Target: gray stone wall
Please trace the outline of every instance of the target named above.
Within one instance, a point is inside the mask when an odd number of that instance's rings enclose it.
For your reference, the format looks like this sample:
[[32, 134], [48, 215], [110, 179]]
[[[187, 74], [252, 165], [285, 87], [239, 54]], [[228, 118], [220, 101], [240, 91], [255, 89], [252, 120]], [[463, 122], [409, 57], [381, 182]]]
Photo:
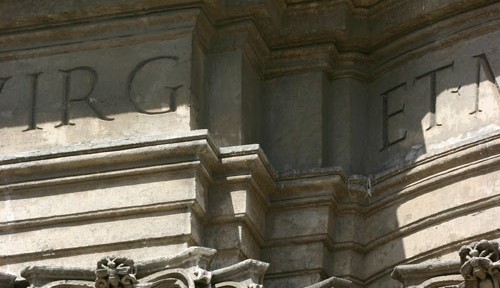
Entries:
[[450, 1], [298, 1], [155, 1], [79, 1], [0, 1], [0, 272], [17, 275], [27, 265], [45, 265], [94, 267], [96, 260], [111, 254], [141, 261], [174, 255], [190, 246], [204, 246], [217, 249], [210, 270], [223, 268], [250, 258], [270, 263], [263, 284], [270, 287], [304, 287], [336, 275], [352, 282], [351, 287], [398, 287], [389, 275], [395, 265], [427, 263], [456, 259], [458, 247], [473, 240], [499, 238], [498, 225], [500, 126], [500, 25], [500, 3], [490, 0]]

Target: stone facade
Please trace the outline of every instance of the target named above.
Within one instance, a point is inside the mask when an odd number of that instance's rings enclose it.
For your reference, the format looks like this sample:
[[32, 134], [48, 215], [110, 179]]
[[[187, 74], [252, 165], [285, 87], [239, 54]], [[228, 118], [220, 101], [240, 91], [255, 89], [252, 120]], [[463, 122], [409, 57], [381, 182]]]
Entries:
[[498, 246], [500, 205], [500, 2], [491, 0], [210, 0], [102, 0], [98, 1], [8, 0], [0, 2], [0, 287], [8, 287], [142, 287], [264, 287], [366, 288], [410, 286], [429, 287], [498, 287]]
[[392, 273], [392, 277], [402, 283], [404, 287], [442, 287], [459, 288], [486, 287], [493, 288], [500, 287], [500, 256], [499, 243], [495, 241], [489, 241], [484, 239], [459, 248], [460, 261], [451, 261], [432, 264], [414, 264], [397, 266]]

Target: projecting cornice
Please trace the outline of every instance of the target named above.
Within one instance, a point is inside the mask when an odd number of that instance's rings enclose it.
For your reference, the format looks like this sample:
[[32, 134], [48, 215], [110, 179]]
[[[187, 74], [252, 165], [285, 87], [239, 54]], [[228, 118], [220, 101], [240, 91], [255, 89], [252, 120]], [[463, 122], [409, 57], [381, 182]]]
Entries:
[[[500, 5], [495, 0], [447, 1], [349, 1], [285, 1], [281, 0], [265, 1], [162, 1], [150, 0], [144, 1], [130, 0], [117, 2], [109, 0], [96, 5], [85, 2], [78, 6], [66, 4], [51, 5], [49, 1], [39, 1], [27, 11], [24, 7], [25, 1], [2, 2], [0, 20], [0, 59], [30, 57], [29, 49], [109, 39], [116, 37], [128, 37], [145, 33], [152, 34], [174, 29], [194, 29], [210, 51], [232, 50], [235, 46], [244, 47], [265, 77], [310, 70], [322, 70], [335, 78], [352, 77], [369, 80], [386, 71], [389, 67], [446, 45], [454, 43], [457, 38], [462, 39], [486, 33], [498, 26]], [[49, 32], [53, 28], [58, 28], [58, 33]]]
[[[210, 271], [210, 263], [217, 251], [213, 249], [201, 247], [191, 247], [186, 250], [172, 257], [156, 259], [134, 263], [131, 259], [120, 257], [105, 257], [98, 261], [96, 268], [61, 267], [49, 266], [28, 266], [20, 273], [25, 280], [18, 281], [17, 287], [29, 285], [35, 288], [102, 288], [106, 287], [113, 288], [156, 288], [179, 287], [190, 288], [201, 287], [230, 288], [262, 288], [265, 274], [270, 264], [264, 262], [248, 259], [227, 267]], [[307, 288], [350, 288], [351, 281], [335, 277], [332, 277]], [[14, 287], [13, 276], [9, 276], [11, 280], [5, 288]]]
[[400, 265], [395, 267], [391, 275], [392, 278], [402, 283], [402, 287], [425, 288], [435, 287], [458, 288], [487, 287], [499, 287], [500, 283], [500, 276], [499, 243], [495, 241], [489, 241], [484, 239], [461, 247], [458, 253], [460, 257], [460, 261], [455, 261]]
[[[261, 198], [265, 202], [288, 199], [287, 203], [295, 205], [310, 205], [309, 201], [330, 201], [341, 203], [340, 207], [357, 210], [363, 213], [372, 214], [389, 203], [411, 197], [413, 192], [446, 180], [461, 177], [472, 171], [495, 170], [498, 164], [499, 131], [497, 126], [491, 125], [485, 129], [449, 140], [449, 146], [436, 145], [428, 147], [428, 154], [371, 175], [350, 175], [341, 167], [330, 167], [282, 172], [276, 171], [259, 144], [218, 148], [207, 130], [199, 130], [175, 133], [165, 136], [132, 137], [122, 140], [76, 145], [71, 147], [0, 155], [0, 192], [9, 194], [22, 189], [91, 181], [105, 177], [115, 177], [139, 175], [161, 171], [179, 171], [185, 169], [196, 169], [214, 185], [224, 185], [244, 182], [262, 188], [257, 189]], [[32, 226], [28, 223], [0, 223], [0, 230], [9, 229], [10, 225]]]

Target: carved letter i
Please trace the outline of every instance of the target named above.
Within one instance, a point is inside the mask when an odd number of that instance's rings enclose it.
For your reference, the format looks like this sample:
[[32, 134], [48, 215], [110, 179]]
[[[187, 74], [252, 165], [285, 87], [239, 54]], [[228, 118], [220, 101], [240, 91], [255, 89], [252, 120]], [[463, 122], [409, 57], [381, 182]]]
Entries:
[[28, 127], [23, 132], [31, 130], [43, 129], [37, 126], [36, 112], [37, 102], [37, 96], [38, 76], [43, 73], [41, 72], [37, 72], [39, 73], [28, 74], [28, 76], [30, 76], [32, 80], [31, 84], [31, 107], [29, 116]]

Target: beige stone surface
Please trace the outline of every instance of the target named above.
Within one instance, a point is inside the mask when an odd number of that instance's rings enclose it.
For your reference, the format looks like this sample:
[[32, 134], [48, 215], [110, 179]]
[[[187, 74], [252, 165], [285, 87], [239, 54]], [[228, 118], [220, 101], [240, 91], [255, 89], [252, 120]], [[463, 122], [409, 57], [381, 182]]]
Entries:
[[[193, 173], [171, 172], [164, 173], [141, 175], [104, 179], [83, 184], [78, 183], [62, 187], [52, 186], [26, 190], [15, 193], [9, 193], [3, 196], [3, 208], [5, 212], [0, 218], [2, 223], [18, 219], [35, 219], [47, 216], [47, 209], [50, 209], [50, 216], [63, 215], [73, 215], [83, 213], [90, 213], [98, 211], [108, 211], [121, 208], [146, 207], [154, 205], [169, 205], [174, 206], [178, 202], [196, 199], [197, 190], [195, 178], [182, 178]], [[172, 189], [165, 190], [166, 186], [172, 187]], [[115, 185], [119, 181], [121, 185]]]
[[[264, 90], [263, 112], [265, 125], [263, 131], [263, 148], [267, 151], [272, 162], [281, 170], [305, 169], [322, 166], [323, 152], [323, 133], [322, 116], [324, 88], [324, 77], [322, 73], [309, 73], [300, 75], [286, 76], [267, 81]], [[293, 149], [289, 148], [293, 142]]]
[[289, 209], [270, 212], [268, 215], [267, 229], [267, 236], [271, 239], [277, 238], [278, 239], [283, 238], [322, 234], [332, 234], [333, 231], [329, 230], [332, 225], [329, 223], [334, 223], [335, 219], [330, 215], [330, 207], [326, 206], [317, 206], [315, 207], [303, 207], [295, 209]]
[[[139, 43], [124, 43], [119, 46], [113, 43], [105, 43], [90, 49], [83, 46], [80, 51], [12, 61], [2, 61], [0, 78], [10, 77], [2, 86], [1, 126], [3, 135], [15, 135], [15, 137], [7, 137], [1, 142], [0, 150], [2, 154], [56, 147], [63, 147], [85, 142], [120, 139], [139, 134], [146, 135], [156, 135], [167, 132], [186, 130], [190, 129], [190, 114], [189, 109], [191, 77], [191, 40], [188, 33], [166, 36], [168, 40]], [[175, 106], [171, 106], [171, 101], [175, 101]], [[38, 75], [34, 83], [34, 78], [33, 74]]]
[[[90, 246], [131, 241], [135, 241], [143, 239], [146, 234], [148, 238], [159, 238], [191, 233], [190, 228], [191, 219], [188, 213], [173, 211], [169, 213], [155, 213], [151, 215], [146, 215], [132, 219], [123, 219], [117, 218], [110, 221], [106, 224], [114, 227], [115, 231], [120, 231], [120, 233], [112, 233], [104, 228], [102, 224], [98, 223], [75, 224], [70, 227], [53, 227], [40, 230], [31, 231], [29, 230], [2, 237], [2, 242], [4, 257], [38, 252], [51, 249], [51, 247], [56, 247], [59, 249], [67, 249], [85, 246]], [[77, 237], [81, 234], [91, 234], [93, 237]], [[12, 243], [26, 243], [23, 245], [12, 245]], [[141, 225], [141, 223], [148, 223], [148, 225]]]
[[[427, 154], [433, 154], [441, 148], [452, 145], [490, 125], [495, 127], [499, 127], [500, 92], [493, 82], [485, 76], [485, 71], [491, 71], [497, 76], [500, 65], [497, 49], [498, 43], [498, 32], [494, 32], [475, 39], [427, 54], [394, 69], [371, 83], [370, 89], [373, 93], [370, 98], [371, 114], [370, 128], [371, 142], [371, 170], [397, 166], [401, 159], [411, 162]], [[387, 123], [388, 142], [394, 142], [403, 137], [406, 130], [406, 138], [396, 144], [387, 146], [380, 152], [382, 148], [383, 123], [377, 119], [383, 119], [381, 95], [391, 89], [396, 89], [388, 93], [388, 113], [394, 113], [404, 106], [404, 112], [395, 114]], [[431, 87], [432, 77], [435, 77], [434, 89]], [[431, 99], [434, 92], [435, 100]], [[437, 68], [437, 72], [430, 72]], [[429, 108], [434, 103], [434, 108]]]
[[[273, 288], [312, 286], [316, 288], [344, 287], [346, 278], [352, 288], [401, 287], [390, 275], [396, 265], [437, 265], [444, 261], [456, 261], [459, 246], [481, 239], [499, 239], [498, 221], [500, 194], [500, 50], [500, 3], [494, 0], [444, 1], [381, 0], [317, 1], [196, 1], [116, 0], [72, 2], [9, 0], [0, 3], [0, 272], [18, 276], [16, 287], [26, 288], [19, 271], [28, 265], [90, 267], [106, 255], [126, 256], [140, 262], [173, 255], [197, 245], [216, 249], [209, 272], [215, 273], [215, 288], [224, 281]], [[424, 287], [441, 287], [447, 280], [436, 274]], [[93, 279], [72, 279], [90, 285]]]

